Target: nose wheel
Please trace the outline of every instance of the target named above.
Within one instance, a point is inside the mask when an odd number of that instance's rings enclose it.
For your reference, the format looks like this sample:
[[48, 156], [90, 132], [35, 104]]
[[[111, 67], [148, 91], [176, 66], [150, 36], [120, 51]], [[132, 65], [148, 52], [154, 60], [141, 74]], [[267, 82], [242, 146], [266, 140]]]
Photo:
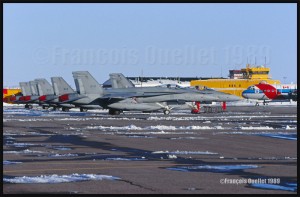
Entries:
[[170, 110], [164, 110], [164, 114], [167, 115], [169, 115], [170, 114]]
[[121, 111], [119, 110], [109, 109], [109, 114], [112, 115], [120, 115]]
[[69, 108], [65, 107], [62, 107], [62, 111], [67, 112], [69, 112]]
[[25, 107], [27, 109], [32, 109], [34, 107], [32, 105], [26, 104]]
[[81, 106], [80, 111], [81, 112], [87, 112], [89, 110], [85, 108], [83, 108]]

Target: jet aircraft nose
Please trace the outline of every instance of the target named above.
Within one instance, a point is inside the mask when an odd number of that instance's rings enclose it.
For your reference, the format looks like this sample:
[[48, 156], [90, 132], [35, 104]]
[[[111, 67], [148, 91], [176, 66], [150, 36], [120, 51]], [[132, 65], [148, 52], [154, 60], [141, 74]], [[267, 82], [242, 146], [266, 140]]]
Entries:
[[245, 98], [247, 98], [247, 94], [244, 90], [242, 93], [242, 97]]

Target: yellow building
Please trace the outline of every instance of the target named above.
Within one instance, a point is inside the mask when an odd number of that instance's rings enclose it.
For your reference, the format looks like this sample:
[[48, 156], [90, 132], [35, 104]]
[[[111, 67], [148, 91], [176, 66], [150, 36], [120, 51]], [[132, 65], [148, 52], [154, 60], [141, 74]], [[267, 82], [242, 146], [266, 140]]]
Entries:
[[21, 89], [17, 88], [3, 88], [3, 101], [9, 103], [10, 103], [10, 102], [9, 98], [13, 95], [16, 95], [21, 93]]
[[270, 68], [269, 68], [262, 66], [251, 67], [248, 63], [246, 67], [240, 70], [230, 70], [229, 78], [227, 79], [216, 79], [196, 80], [192, 80], [190, 83], [191, 86], [205, 86], [216, 90], [219, 91], [236, 95], [242, 97], [242, 92], [250, 86], [253, 85], [257, 84], [263, 81], [269, 84], [280, 84], [280, 80], [272, 80], [270, 76], [269, 77]]

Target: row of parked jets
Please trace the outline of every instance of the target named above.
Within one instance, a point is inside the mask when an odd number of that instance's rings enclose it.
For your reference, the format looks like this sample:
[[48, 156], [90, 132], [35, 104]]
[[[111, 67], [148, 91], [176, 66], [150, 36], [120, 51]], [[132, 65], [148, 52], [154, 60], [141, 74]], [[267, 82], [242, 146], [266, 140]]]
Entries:
[[186, 104], [190, 107], [192, 113], [199, 113], [200, 109], [200, 103], [222, 102], [225, 107], [227, 102], [238, 101], [243, 99], [237, 96], [217, 91], [207, 88], [201, 88], [181, 87], [177, 85], [170, 85], [151, 87], [137, 87], [121, 73], [113, 73], [109, 74], [110, 79], [112, 84], [112, 88], [103, 88], [88, 71], [76, 71], [72, 72], [76, 88], [74, 91], [69, 84], [61, 77], [51, 77], [52, 86], [47, 80], [43, 78], [36, 79], [28, 82], [19, 82], [22, 94], [13, 96], [9, 98], [9, 102], [17, 104], [25, 104], [25, 108], [32, 108], [32, 104], [39, 104], [45, 109], [52, 107], [54, 110], [62, 107], [62, 111], [67, 111], [71, 108], [79, 107], [82, 112], [91, 109], [108, 109], [110, 115], [117, 115], [124, 111], [138, 111], [149, 112], [162, 110], [165, 114], [169, 114], [174, 107], [171, 106]]

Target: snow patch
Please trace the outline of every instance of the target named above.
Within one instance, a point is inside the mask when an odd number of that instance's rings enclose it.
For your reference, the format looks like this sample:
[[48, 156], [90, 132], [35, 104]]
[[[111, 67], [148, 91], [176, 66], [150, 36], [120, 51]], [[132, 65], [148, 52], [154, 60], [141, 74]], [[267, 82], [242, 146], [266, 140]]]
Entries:
[[23, 154], [37, 153], [46, 153], [41, 151], [36, 151], [27, 149], [26, 150], [18, 151], [3, 151], [4, 154], [22, 154], [25, 153]]
[[172, 152], [166, 151], [155, 151], [151, 153], [154, 154], [167, 154], [165, 153], [169, 154], [180, 155], [178, 154], [184, 155], [182, 154], [187, 155], [193, 154], [196, 155], [215, 155], [219, 153], [217, 153], [206, 151], [182, 151], [176, 150], [178, 151], [170, 151]]
[[275, 128], [267, 126], [255, 127], [249, 126], [251, 127], [240, 127], [241, 130], [272, 130]]
[[17, 162], [5, 160], [4, 162], [3, 160], [3, 165], [7, 165], [16, 164], [24, 163], [22, 162]]
[[44, 175], [33, 177], [28, 177], [28, 176], [9, 178], [3, 178], [3, 182], [14, 183], [23, 183], [27, 184], [32, 183], [55, 183], [74, 182], [96, 180], [121, 180], [119, 179], [121, 178], [108, 175], [85, 174], [80, 174], [74, 173], [75, 174], [67, 175], [55, 175], [57, 174], [51, 175]]

